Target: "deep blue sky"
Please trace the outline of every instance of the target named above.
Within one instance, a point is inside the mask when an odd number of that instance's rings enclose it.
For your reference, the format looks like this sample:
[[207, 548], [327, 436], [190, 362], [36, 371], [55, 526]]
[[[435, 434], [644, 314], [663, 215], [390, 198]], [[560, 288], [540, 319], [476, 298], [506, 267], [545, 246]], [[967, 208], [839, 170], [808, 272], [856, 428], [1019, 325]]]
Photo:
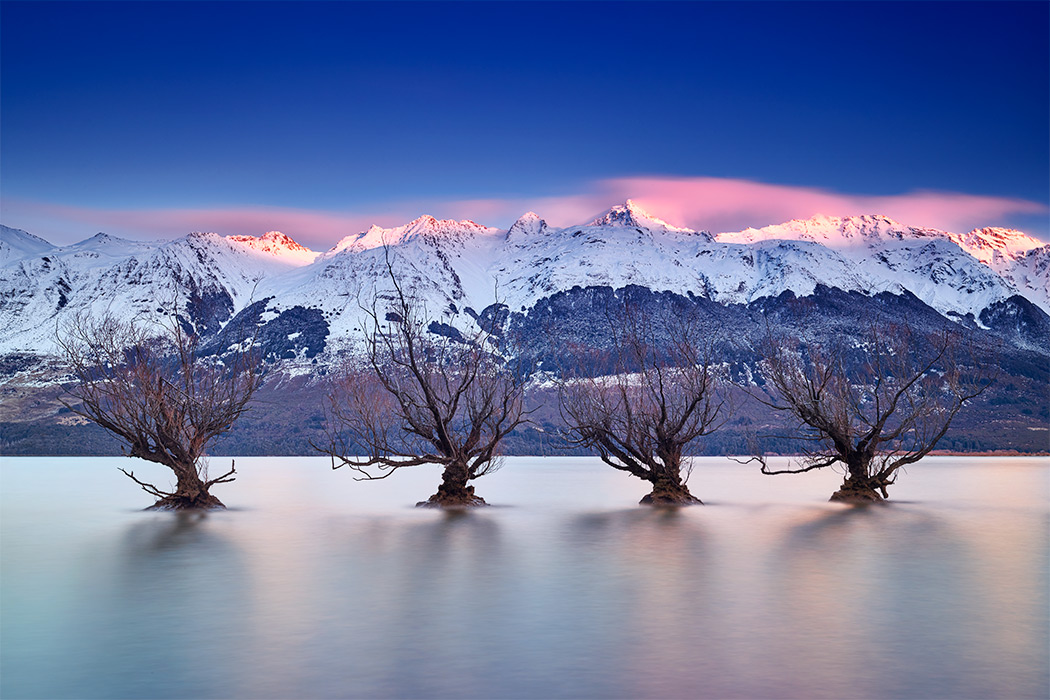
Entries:
[[[413, 200], [512, 198], [571, 195], [602, 179], [644, 175], [731, 178], [862, 195], [887, 195], [932, 190], [1049, 202], [1050, 16], [1047, 3], [464, 3], [2, 3], [1, 185], [6, 208], [29, 219], [27, 204], [113, 210], [279, 207], [333, 211], [376, 210]], [[1028, 229], [1045, 236], [1044, 216], [1028, 216]]]

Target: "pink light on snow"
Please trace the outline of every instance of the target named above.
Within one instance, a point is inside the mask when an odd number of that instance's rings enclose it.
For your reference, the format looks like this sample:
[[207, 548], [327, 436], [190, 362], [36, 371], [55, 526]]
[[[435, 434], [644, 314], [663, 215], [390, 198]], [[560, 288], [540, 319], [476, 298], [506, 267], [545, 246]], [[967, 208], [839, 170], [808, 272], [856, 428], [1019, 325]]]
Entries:
[[919, 191], [897, 195], [879, 196], [841, 194], [816, 188], [769, 184], [743, 180], [712, 178], [637, 177], [603, 180], [599, 186], [614, 198], [630, 196], [644, 208], [673, 223], [720, 233], [781, 223], [794, 219], [805, 219], [820, 214], [828, 216], [846, 216], [881, 214], [907, 225], [928, 227], [963, 233], [977, 226], [996, 225], [1008, 216], [1020, 214], [1046, 214], [1047, 207], [1039, 203], [1018, 199], [945, 192]]
[[127, 210], [75, 207], [8, 198], [3, 200], [4, 224], [23, 228], [59, 244], [73, 243], [101, 231], [132, 239], [178, 237], [195, 230], [258, 236], [277, 229], [314, 250], [325, 250], [345, 236], [367, 231], [372, 224], [388, 227], [402, 226], [425, 212], [442, 219], [473, 220], [485, 225], [507, 228], [524, 212], [533, 211], [553, 226], [560, 227], [586, 223], [611, 206], [632, 199], [649, 213], [672, 224], [715, 233], [733, 232], [822, 215], [839, 217], [880, 213], [906, 225], [936, 228], [960, 234], [979, 227], [1008, 225], [1011, 216], [1048, 214], [1048, 208], [1041, 203], [1020, 199], [945, 192], [921, 191], [885, 196], [843, 194], [817, 188], [771, 184], [739, 179], [700, 177], [642, 176], [605, 179], [583, 184], [576, 192], [552, 196], [509, 198], [482, 198], [455, 200], [407, 199], [370, 210], [348, 211], [323, 211], [281, 207], [244, 206], [213, 208]]
[[373, 222], [390, 226], [405, 223], [400, 212], [371, 214], [357, 214], [276, 207], [243, 207], [204, 209], [161, 209], [137, 210], [98, 209], [19, 200], [4, 199], [4, 223], [28, 230], [58, 245], [70, 244], [102, 231], [120, 237], [138, 240], [181, 237], [192, 231], [205, 231], [228, 235], [260, 236], [269, 231], [281, 231], [299, 243], [315, 250], [326, 250], [332, 243], [346, 235], [366, 230]]
[[922, 191], [886, 196], [843, 194], [817, 188], [762, 183], [748, 180], [702, 177], [639, 176], [601, 180], [588, 184], [579, 192], [560, 196], [474, 199], [450, 202], [418, 201], [419, 211], [429, 211], [439, 216], [458, 219], [475, 218], [489, 225], [508, 226], [524, 212], [533, 211], [553, 226], [568, 226], [584, 223], [611, 206], [631, 199], [648, 212], [672, 224], [715, 233], [732, 232], [821, 215], [839, 217], [881, 214], [907, 225], [934, 228], [955, 232], [965, 232], [977, 227], [1002, 224], [1011, 216], [1048, 214], [1046, 205], [1026, 200], [945, 192]]

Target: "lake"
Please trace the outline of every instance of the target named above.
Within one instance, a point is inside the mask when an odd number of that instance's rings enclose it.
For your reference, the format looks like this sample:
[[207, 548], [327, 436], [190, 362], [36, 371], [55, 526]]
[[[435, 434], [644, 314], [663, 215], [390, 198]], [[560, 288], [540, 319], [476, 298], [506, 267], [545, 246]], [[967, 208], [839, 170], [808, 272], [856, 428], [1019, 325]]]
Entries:
[[[591, 458], [508, 458], [502, 470], [475, 482], [478, 493], [496, 506], [463, 513], [412, 508], [437, 488], [437, 468], [407, 469], [382, 482], [361, 483], [319, 458], [237, 458], [238, 480], [213, 490], [231, 509], [199, 516], [139, 511], [153, 500], [116, 469], [134, 467], [137, 477], [169, 484], [164, 469], [123, 458], [3, 458], [0, 467], [0, 693], [3, 698], [1044, 698], [1050, 693], [1048, 551], [1050, 547], [1050, 462], [1045, 458], [929, 457], [900, 476], [889, 506], [858, 508], [825, 502], [842, 478], [831, 471], [771, 477], [723, 458], [697, 458], [689, 488], [709, 505], [659, 511], [635, 505], [647, 491], [644, 484]], [[212, 471], [226, 470], [229, 459], [213, 458]]]

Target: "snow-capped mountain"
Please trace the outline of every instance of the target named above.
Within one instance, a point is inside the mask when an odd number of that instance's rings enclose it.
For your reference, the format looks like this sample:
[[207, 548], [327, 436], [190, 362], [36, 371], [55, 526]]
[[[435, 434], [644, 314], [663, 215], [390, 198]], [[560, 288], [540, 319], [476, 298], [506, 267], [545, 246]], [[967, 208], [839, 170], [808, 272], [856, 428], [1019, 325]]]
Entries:
[[11, 261], [25, 257], [38, 255], [55, 247], [45, 240], [23, 230], [0, 225], [0, 265], [5, 265]]
[[1005, 261], [1015, 260], [1031, 251], [1046, 246], [1041, 241], [1022, 232], [1011, 229], [990, 227], [979, 229], [975, 229], [965, 234], [947, 234], [951, 240], [980, 261], [998, 270]]
[[673, 226], [664, 221], [650, 214], [628, 199], [625, 204], [614, 206], [590, 222], [589, 227], [607, 227], [605, 226], [646, 229], [651, 232], [694, 234], [698, 233], [690, 229]]
[[628, 200], [627, 204], [614, 207], [584, 225], [554, 229], [532, 212], [520, 218], [510, 229], [503, 245], [491, 265], [492, 276], [498, 280], [501, 293], [511, 310], [526, 311], [538, 299], [555, 292], [574, 287], [609, 286], [616, 288], [631, 284], [640, 284], [655, 289], [673, 289], [696, 292], [702, 287], [694, 270], [679, 258], [689, 257], [698, 247], [711, 241], [709, 234], [671, 226], [645, 212]]
[[471, 221], [438, 220], [429, 215], [423, 215], [409, 223], [396, 228], [384, 228], [374, 225], [364, 232], [344, 237], [324, 255], [331, 256], [348, 249], [359, 252], [365, 250], [387, 246], [398, 246], [414, 242], [421, 242], [431, 246], [440, 247], [461, 245], [476, 237], [492, 236], [500, 233], [499, 229], [483, 226]]
[[128, 241], [101, 233], [80, 243], [62, 247], [51, 246], [10, 260], [0, 268], [0, 325], [3, 329], [0, 350], [50, 352], [56, 329], [79, 313], [110, 312], [123, 317], [161, 317], [176, 308], [193, 316], [202, 329], [217, 331], [230, 316], [251, 301], [257, 284], [301, 265], [302, 254], [294, 249], [287, 257], [260, 250], [241, 240], [235, 240], [212, 233], [197, 233], [163, 244]]
[[[838, 217], [817, 216], [806, 220], [794, 220], [784, 224], [718, 235], [719, 242], [755, 244], [760, 241], [804, 241], [816, 243], [834, 252], [854, 270], [858, 286], [843, 285], [839, 279], [821, 274], [824, 283], [834, 287], [870, 292], [907, 290], [943, 314], [958, 316], [975, 315], [991, 304], [1022, 292], [989, 263], [1012, 250], [1023, 250], [1022, 244], [1004, 245], [1003, 229], [988, 229], [988, 237], [976, 230], [962, 237], [938, 229], [908, 227], [884, 216]], [[983, 260], [970, 251], [981, 251], [988, 254]], [[1042, 305], [1046, 299], [1032, 298], [1033, 303]], [[1029, 241], [1039, 241], [1020, 234]]]
[[[757, 229], [714, 235], [669, 224], [628, 201], [578, 226], [552, 227], [535, 213], [527, 213], [506, 230], [424, 216], [397, 228], [372, 228], [345, 237], [323, 254], [307, 249], [278, 231], [258, 237], [195, 233], [168, 243], [137, 243], [99, 235], [73, 246], [56, 247], [28, 233], [4, 227], [0, 247], [0, 352], [50, 352], [55, 327], [78, 312], [107, 310], [123, 315], [162, 315], [176, 308], [206, 333], [214, 333], [238, 313], [249, 313], [261, 324], [280, 321], [288, 336], [315, 338], [313, 347], [290, 345], [282, 357], [314, 357], [355, 337], [363, 319], [362, 307], [389, 288], [388, 263], [403, 286], [424, 299], [434, 320], [454, 326], [472, 323], [477, 314], [498, 300], [516, 314], [528, 315], [540, 300], [575, 289], [639, 287], [703, 299], [722, 305], [746, 305], [783, 295], [810, 296], [819, 286], [867, 295], [883, 292], [912, 295], [942, 315], [980, 326], [983, 312], [994, 307], [1003, 319], [1002, 305], [1018, 299], [1050, 312], [1050, 246], [1017, 231], [985, 227], [963, 234], [907, 226], [881, 216], [839, 218], [820, 216]], [[296, 331], [293, 323], [310, 323], [316, 332]]]
[[762, 240], [797, 240], [815, 242], [838, 250], [870, 246], [882, 241], [916, 238], [946, 237], [950, 234], [933, 229], [906, 227], [887, 217], [875, 215], [842, 218], [817, 215], [809, 219], [794, 220], [781, 224], [764, 227], [760, 229], [749, 228], [739, 232], [719, 234], [718, 239], [723, 242], [750, 243]]
[[1035, 238], [1016, 230], [1000, 228], [982, 228], [961, 235], [949, 234], [950, 238], [974, 257], [990, 267], [1024, 296], [1045, 310], [1050, 310], [1050, 247]]
[[1002, 276], [1022, 295], [1044, 310], [1050, 310], [1050, 246], [1044, 246], [1028, 251], [1014, 259], [1008, 267], [1003, 271]]
[[270, 257], [283, 263], [290, 264], [307, 265], [315, 260], [318, 253], [306, 248], [279, 231], [270, 231], [260, 237], [238, 235], [226, 236], [228, 241], [242, 245], [248, 249]]
[[[947, 232], [905, 226], [881, 216], [841, 218], [819, 216], [806, 220], [715, 236], [670, 226], [640, 211], [628, 201], [585, 226], [551, 230], [543, 222], [524, 218], [512, 226], [494, 273], [504, 277], [512, 308], [530, 307], [528, 300], [575, 286], [638, 284], [654, 290], [696, 294], [721, 303], [746, 303], [790, 291], [805, 297], [819, 285], [866, 293], [907, 290], [942, 313], [957, 316], [976, 315], [990, 304], [1018, 293], [1050, 312], [1045, 290], [1037, 289], [1047, 268], [1038, 261], [1048, 248], [1044, 245], [1016, 258], [1001, 274], [966, 251]], [[983, 244], [979, 232], [970, 232], [968, 246]], [[515, 235], [541, 226], [545, 235]], [[1017, 269], [1016, 278], [1005, 275]], [[997, 238], [983, 245], [995, 246]]]

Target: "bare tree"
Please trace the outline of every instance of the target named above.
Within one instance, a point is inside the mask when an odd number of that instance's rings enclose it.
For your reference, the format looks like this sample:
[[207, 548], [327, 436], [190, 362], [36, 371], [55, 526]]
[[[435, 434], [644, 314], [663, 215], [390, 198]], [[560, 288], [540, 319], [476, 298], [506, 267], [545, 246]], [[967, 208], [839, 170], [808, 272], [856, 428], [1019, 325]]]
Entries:
[[525, 420], [522, 402], [526, 374], [510, 365], [497, 350], [498, 337], [481, 323], [476, 332], [464, 335], [450, 327], [440, 328], [429, 319], [424, 305], [407, 294], [392, 267], [387, 251], [387, 268], [393, 289], [383, 310], [379, 294], [365, 310], [365, 361], [349, 365], [337, 382], [326, 407], [328, 444], [314, 447], [332, 458], [333, 470], [345, 465], [358, 472], [362, 480], [384, 479], [400, 468], [434, 463], [443, 466], [442, 481], [435, 495], [416, 505], [441, 507], [486, 505], [470, 482], [499, 468], [499, 443]]
[[953, 418], [967, 402], [982, 394], [994, 380], [990, 372], [981, 366], [972, 350], [964, 346], [958, 337], [949, 331], [927, 335], [916, 334], [905, 326], [874, 322], [868, 327], [864, 342], [858, 347], [847, 347], [843, 342], [804, 345], [796, 339], [778, 337], [768, 330], [762, 346], [764, 374], [768, 382], [766, 397], [756, 396], [765, 405], [789, 415], [796, 423], [795, 436], [807, 444], [796, 466], [772, 471], [763, 457], [758, 457], [763, 474], [799, 473], [839, 465], [846, 472], [843, 484], [832, 496], [831, 501], [878, 501], [888, 498], [888, 486], [894, 483], [900, 469], [925, 457], [946, 433]]
[[69, 398], [62, 403], [73, 412], [101, 426], [121, 440], [128, 455], [164, 465], [173, 471], [177, 480], [174, 490], [167, 491], [136, 478], [132, 471], [120, 469], [146, 491], [159, 499], [150, 509], [222, 508], [223, 504], [208, 491], [213, 485], [234, 481], [235, 467], [215, 478], [208, 475], [205, 450], [216, 437], [228, 431], [246, 408], [261, 380], [249, 339], [222, 358], [201, 355], [198, 336], [184, 329], [175, 318], [169, 325], [153, 326], [108, 315], [95, 318], [82, 315], [58, 334], [58, 343], [75, 383], [66, 388]]
[[610, 374], [587, 377], [585, 369], [561, 381], [559, 397], [563, 421], [568, 425], [567, 438], [571, 445], [596, 450], [605, 463], [651, 483], [653, 491], [642, 499], [642, 504], [669, 505], [701, 504], [685, 485], [691, 468], [686, 464], [686, 450], [696, 447], [698, 439], [721, 427], [728, 412], [727, 395], [721, 389], [713, 359], [713, 342], [703, 338], [695, 318], [668, 312], [658, 319], [626, 303], [622, 313], [609, 313], [612, 350], [590, 356], [591, 372], [603, 364]]

